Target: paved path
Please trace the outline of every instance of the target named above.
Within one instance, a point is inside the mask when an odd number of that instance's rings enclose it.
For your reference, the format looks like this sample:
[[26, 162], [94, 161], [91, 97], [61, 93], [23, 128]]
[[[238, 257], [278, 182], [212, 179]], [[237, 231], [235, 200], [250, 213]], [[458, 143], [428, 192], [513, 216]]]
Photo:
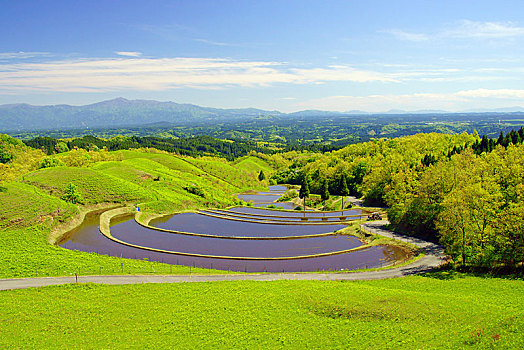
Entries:
[[79, 276], [77, 281], [75, 277], [52, 277], [9, 279], [0, 279], [0, 290], [19, 289], [73, 283], [96, 283], [117, 285], [118, 284], [164, 283], [202, 282], [247, 280], [260, 281], [291, 280], [369, 280], [401, 277], [428, 271], [442, 263], [444, 258], [442, 247], [435, 244], [418, 239], [394, 233], [382, 228], [388, 221], [376, 221], [363, 224], [364, 229], [373, 233], [411, 243], [426, 250], [425, 256], [406, 266], [384, 270], [347, 273], [270, 273], [223, 275], [184, 275], [180, 276], [166, 275], [135, 275], [113, 276]]

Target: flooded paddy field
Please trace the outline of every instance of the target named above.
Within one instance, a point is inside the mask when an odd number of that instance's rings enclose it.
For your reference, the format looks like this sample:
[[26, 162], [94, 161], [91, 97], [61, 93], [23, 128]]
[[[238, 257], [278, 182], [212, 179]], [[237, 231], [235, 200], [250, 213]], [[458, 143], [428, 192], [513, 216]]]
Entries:
[[207, 234], [212, 234], [226, 236], [270, 237], [292, 236], [318, 234], [331, 232], [339, 230], [347, 226], [342, 224], [324, 225], [282, 225], [269, 223], [235, 221], [231, 220], [207, 216], [195, 213], [182, 213], [153, 220], [150, 223], [151, 226], [178, 231]]
[[277, 202], [275, 203], [254, 203], [254, 207], [258, 207], [265, 208], [273, 205], [277, 207], [278, 208], [285, 210], [294, 210], [296, 206], [296, 205], [291, 202]]
[[355, 237], [341, 235], [333, 236], [280, 240], [276, 239], [262, 240], [248, 240], [224, 239], [183, 235], [153, 230], [138, 225], [133, 219], [113, 226], [111, 230], [112, 235], [116, 238], [129, 243], [153, 248], [186, 253], [238, 257], [262, 257], [273, 258], [298, 256], [327, 253], [355, 248], [363, 244]]
[[[82, 226], [72, 232], [67, 240], [60, 245], [68, 249], [92, 252], [100, 254], [136, 259], [142, 259], [172, 264], [245, 272], [289, 272], [312, 271], [329, 271], [350, 270], [362, 268], [370, 268], [383, 266], [405, 258], [406, 252], [401, 248], [389, 246], [375, 246], [366, 249], [345, 254], [314, 258], [291, 260], [240, 260], [224, 259], [202, 258], [162, 253], [135, 248], [119, 244], [107, 238], [101, 234], [98, 227], [99, 215], [90, 215]], [[120, 226], [119, 230], [124, 229], [129, 225], [136, 225], [132, 217], [124, 217], [112, 220], [112, 230], [121, 224], [128, 223], [127, 225]], [[213, 244], [222, 239], [214, 239], [208, 243]], [[127, 234], [122, 231], [123, 236]]]
[[[349, 209], [342, 211], [328, 212], [305, 210], [307, 211], [290, 211], [268, 210], [263, 209], [254, 207], [236, 207], [229, 209], [229, 211], [239, 213], [249, 214], [253, 215], [272, 216], [282, 216], [305, 217], [316, 217], [343, 216], [365, 215], [361, 209]], [[276, 203], [277, 205], [283, 203]]]
[[[71, 232], [61, 246], [65, 248], [136, 259], [147, 259], [166, 263], [236, 271], [259, 272], [346, 270], [380, 267], [405, 258], [407, 253], [403, 248], [389, 246], [374, 246], [346, 253], [327, 256], [302, 258], [290, 260], [268, 260], [267, 258], [286, 258], [338, 252], [360, 247], [364, 244], [355, 237], [335, 234], [321, 237], [299, 237], [318, 234], [331, 234], [345, 227], [343, 223], [328, 221], [338, 221], [338, 216], [361, 215], [361, 209], [344, 210], [343, 212], [283, 211], [251, 207], [236, 207], [226, 211], [221, 211], [216, 217], [195, 213], [182, 213], [151, 220], [150, 226], [176, 231], [215, 235], [223, 238], [193, 236], [161, 231], [139, 225], [132, 216], [113, 218], [111, 222], [111, 236], [124, 242], [142, 247], [133, 247], [118, 243], [102, 235], [99, 230], [99, 214], [88, 215], [82, 226]], [[306, 225], [302, 223], [305, 215], [311, 221], [327, 220], [323, 225]], [[281, 194], [266, 194], [249, 194], [249, 196], [269, 197], [278, 199]], [[175, 253], [217, 256], [222, 258], [185, 256]], [[269, 192], [284, 191], [285, 187], [276, 189], [271, 188]], [[158, 249], [174, 253], [152, 251], [147, 249]], [[278, 239], [297, 235], [296, 239]], [[237, 258], [249, 258], [261, 260], [237, 260]], [[232, 220], [231, 215], [237, 215], [240, 220]], [[239, 236], [256, 239], [234, 239]], [[241, 221], [245, 216], [248, 221]], [[280, 205], [286, 203], [274, 203]]]
[[246, 202], [261, 203], [266, 203], [273, 202], [280, 198], [280, 194], [240, 194], [236, 197]]

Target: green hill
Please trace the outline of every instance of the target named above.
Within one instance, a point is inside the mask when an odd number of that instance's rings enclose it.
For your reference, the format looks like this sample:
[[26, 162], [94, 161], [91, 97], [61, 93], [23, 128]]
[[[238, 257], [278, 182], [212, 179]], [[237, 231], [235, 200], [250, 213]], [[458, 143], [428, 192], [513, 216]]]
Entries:
[[[116, 152], [75, 150], [47, 158], [57, 160], [47, 164], [70, 164], [34, 170], [46, 156], [41, 151], [32, 149], [18, 142], [8, 142], [12, 139], [7, 136], [8, 149], [15, 156], [7, 164], [1, 164], [0, 172], [8, 175], [11, 180], [0, 183], [0, 234], [2, 242], [0, 277], [40, 276], [73, 273], [79, 269], [83, 273], [121, 273], [121, 262], [125, 262], [126, 271], [150, 271], [150, 262], [124, 259], [68, 250], [47, 243], [49, 233], [58, 226], [63, 227], [81, 212], [100, 207], [139, 204], [141, 211], [147, 214], [170, 213], [181, 210], [209, 207], [222, 207], [239, 203], [233, 194], [260, 186], [256, 176], [235, 167], [232, 163], [211, 157], [198, 159], [184, 158], [158, 151], [120, 151]], [[70, 184], [74, 184], [81, 197], [81, 203], [77, 205], [64, 201], [64, 192]], [[156, 272], [186, 273], [188, 268], [183, 266], [177, 267], [153, 263]], [[233, 181], [237, 176], [242, 181]]]
[[258, 174], [261, 170], [268, 175], [272, 173], [273, 170], [269, 164], [263, 160], [259, 158], [252, 156], [248, 156], [237, 159], [235, 162], [235, 166], [238, 168], [248, 172]]

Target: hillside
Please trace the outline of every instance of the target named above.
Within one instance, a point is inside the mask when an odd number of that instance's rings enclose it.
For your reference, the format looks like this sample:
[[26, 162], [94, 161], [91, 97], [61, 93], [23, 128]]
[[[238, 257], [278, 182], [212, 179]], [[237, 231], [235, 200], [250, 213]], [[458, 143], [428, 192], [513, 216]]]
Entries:
[[442, 243], [455, 264], [485, 269], [521, 268], [524, 261], [524, 152], [524, 127], [493, 139], [464, 133], [460, 135], [422, 134], [395, 139], [383, 139], [349, 146], [337, 151], [297, 158], [291, 166], [272, 175], [275, 182], [301, 185], [307, 177], [312, 192], [320, 195], [325, 187], [331, 194], [360, 196], [367, 204], [387, 207], [388, 218], [394, 228], [402, 232]]
[[[65, 230], [77, 219], [79, 214], [93, 209], [127, 205], [139, 205], [142, 212], [156, 214], [208, 207], [222, 207], [239, 203], [233, 194], [250, 189], [262, 189], [264, 184], [258, 181], [256, 173], [244, 170], [225, 160], [211, 157], [198, 159], [186, 158], [155, 150], [140, 150], [109, 152], [78, 149], [46, 157], [42, 151], [32, 149], [13, 139], [3, 136], [0, 145], [12, 154], [10, 161], [0, 165], [0, 235], [2, 239], [2, 263], [0, 267], [0, 277], [41, 276], [73, 273], [78, 270], [87, 273], [96, 273], [100, 270], [109, 273], [119, 272], [122, 261], [129, 271], [149, 271], [151, 262], [136, 260], [129, 260], [69, 250], [49, 244], [56, 241], [55, 231], [61, 228]], [[181, 266], [175, 267], [158, 263], [153, 263], [158, 274], [167, 271], [185, 273], [187, 267]], [[64, 195], [72, 184], [79, 196], [78, 204], [74, 204], [64, 200]], [[269, 166], [260, 160], [261, 166]]]

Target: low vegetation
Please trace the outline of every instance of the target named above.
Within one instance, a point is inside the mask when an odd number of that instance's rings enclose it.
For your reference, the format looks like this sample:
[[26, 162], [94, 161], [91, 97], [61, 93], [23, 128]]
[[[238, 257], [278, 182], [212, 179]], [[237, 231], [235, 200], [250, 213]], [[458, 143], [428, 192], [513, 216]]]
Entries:
[[51, 348], [58, 347], [123, 348], [136, 347], [166, 348], [174, 346], [182, 348], [361, 348], [383, 349], [402, 348], [424, 348], [519, 349], [524, 345], [524, 306], [521, 296], [524, 292], [523, 281], [476, 277], [460, 274], [441, 272], [422, 276], [386, 280], [349, 282], [321, 281], [227, 282], [137, 285], [117, 286], [95, 285], [71, 285], [1, 292], [0, 297], [0, 346], [4, 348], [28, 347]]

